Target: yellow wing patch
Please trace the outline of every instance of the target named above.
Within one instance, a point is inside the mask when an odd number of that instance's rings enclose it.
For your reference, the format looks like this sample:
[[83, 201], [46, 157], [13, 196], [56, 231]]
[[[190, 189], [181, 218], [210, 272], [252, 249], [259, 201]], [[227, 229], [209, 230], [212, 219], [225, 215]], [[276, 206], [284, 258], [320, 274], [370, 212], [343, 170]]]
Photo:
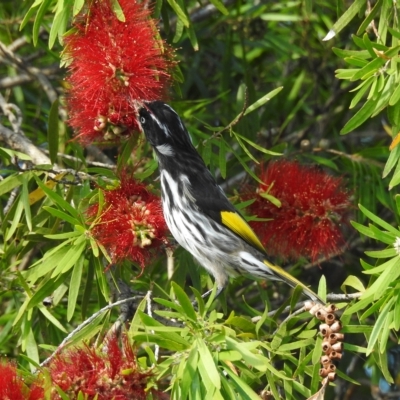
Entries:
[[231, 230], [238, 235], [244, 240], [248, 243], [262, 252], [265, 253], [265, 250], [259, 239], [252, 229], [242, 217], [237, 213], [229, 211], [221, 211], [221, 218], [222, 224], [229, 228]]

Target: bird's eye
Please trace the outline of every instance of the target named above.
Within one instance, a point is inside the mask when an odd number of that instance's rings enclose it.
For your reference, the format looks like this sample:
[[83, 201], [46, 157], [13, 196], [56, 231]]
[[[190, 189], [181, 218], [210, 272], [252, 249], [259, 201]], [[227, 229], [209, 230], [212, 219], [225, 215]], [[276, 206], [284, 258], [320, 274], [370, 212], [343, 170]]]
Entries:
[[140, 119], [140, 122], [142, 125], [145, 124], [146, 120], [146, 118], [142, 116]]

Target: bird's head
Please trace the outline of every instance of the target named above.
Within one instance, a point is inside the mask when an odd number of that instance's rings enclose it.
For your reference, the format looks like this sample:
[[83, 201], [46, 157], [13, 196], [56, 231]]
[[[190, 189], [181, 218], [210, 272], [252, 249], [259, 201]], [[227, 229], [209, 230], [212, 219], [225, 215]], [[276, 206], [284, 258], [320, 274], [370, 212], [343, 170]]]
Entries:
[[179, 150], [185, 148], [192, 148], [191, 139], [186, 129], [177, 113], [168, 105], [160, 101], [145, 102], [138, 112], [138, 121], [148, 141], [155, 149], [159, 153], [166, 156], [172, 156]]

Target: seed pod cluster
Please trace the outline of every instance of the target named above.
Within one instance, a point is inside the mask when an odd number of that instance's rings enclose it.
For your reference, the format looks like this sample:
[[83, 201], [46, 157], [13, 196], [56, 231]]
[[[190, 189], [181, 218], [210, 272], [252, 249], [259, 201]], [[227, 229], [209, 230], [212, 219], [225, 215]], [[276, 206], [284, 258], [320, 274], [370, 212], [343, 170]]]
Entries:
[[328, 305], [316, 304], [310, 301], [311, 302], [306, 302], [305, 307], [309, 312], [322, 322], [319, 329], [323, 337], [322, 348], [324, 354], [321, 358], [322, 367], [319, 372], [320, 376], [324, 378], [328, 378], [329, 381], [334, 381], [336, 377], [336, 363], [342, 358], [344, 334], [340, 332], [342, 325], [335, 312], [337, 309], [335, 305]]

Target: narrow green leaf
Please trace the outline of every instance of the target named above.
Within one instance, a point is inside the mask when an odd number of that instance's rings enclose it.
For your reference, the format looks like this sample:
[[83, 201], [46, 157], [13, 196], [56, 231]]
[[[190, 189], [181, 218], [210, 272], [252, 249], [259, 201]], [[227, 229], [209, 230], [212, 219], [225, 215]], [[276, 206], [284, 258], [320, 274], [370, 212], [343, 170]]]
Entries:
[[186, 28], [187, 27], [188, 28], [190, 23], [189, 20], [188, 16], [186, 15], [184, 10], [183, 10], [176, 0], [168, 0], [168, 2], [176, 14], [178, 18], [182, 21]]
[[86, 246], [86, 242], [85, 240], [81, 242], [71, 245], [68, 251], [64, 257], [60, 260], [57, 266], [50, 277], [54, 278], [65, 273], [74, 266], [77, 261], [80, 257]]
[[391, 151], [383, 172], [382, 175], [383, 178], [387, 177], [388, 175], [398, 162], [400, 158], [400, 145], [398, 145]]
[[264, 198], [266, 199], [278, 208], [280, 208], [282, 205], [281, 201], [275, 197], [271, 195], [267, 192], [259, 192], [259, 195]]
[[359, 204], [359, 207], [363, 214], [378, 225], [389, 232], [390, 232], [396, 236], [400, 236], [400, 231], [373, 213], [371, 212], [361, 204]]
[[58, 150], [59, 142], [59, 122], [58, 111], [59, 101], [60, 100], [56, 99], [51, 106], [48, 119], [47, 136], [48, 140], [49, 152], [50, 159], [53, 164], [56, 162]]
[[67, 321], [71, 320], [74, 314], [75, 309], [80, 287], [81, 287], [81, 283], [83, 267], [85, 258], [82, 255], [77, 262], [72, 272], [69, 288], [68, 300], [67, 313]]
[[375, 81], [376, 77], [372, 76], [370, 77], [364, 81], [363, 81], [361, 85], [359, 85], [359, 89], [355, 95], [354, 96], [349, 107], [349, 109], [351, 109], [355, 107], [359, 102], [365, 93], [372, 84]]
[[378, 12], [379, 11], [382, 4], [383, 0], [378, 0], [375, 4], [371, 11], [368, 13], [366, 17], [362, 23], [359, 27], [357, 33], [357, 35], [361, 35], [370, 25], [370, 24], [375, 17]]
[[[50, 214], [58, 218], [63, 221], [69, 222], [70, 224], [74, 226], [81, 223], [78, 219], [72, 217], [68, 214], [62, 211], [49, 206], [43, 206], [43, 209], [49, 213]], [[52, 238], [57, 238], [57, 236], [53, 235], [45, 235], [45, 237]], [[69, 231], [68, 234], [70, 233]]]
[[225, 365], [227, 366], [224, 366], [224, 373], [225, 373], [229, 376], [231, 381], [235, 386], [240, 395], [240, 399], [245, 400], [260, 400], [260, 396], [256, 393], [251, 388], [247, 383], [234, 373], [229, 365]]
[[235, 138], [237, 142], [241, 147], [246, 154], [254, 163], [259, 164], [259, 162], [251, 153], [247, 147], [243, 142], [241, 138], [233, 131], [231, 131], [235, 137]]
[[256, 149], [264, 153], [265, 154], [277, 156], [282, 155], [282, 153], [280, 153], [268, 150], [261, 146], [260, 146], [244, 136], [236, 132], [235, 131], [235, 136], [238, 137]]
[[71, 216], [75, 217], [77, 219], [79, 218], [79, 214], [78, 211], [59, 195], [54, 191], [50, 189], [39, 179], [35, 177], [36, 181], [41, 189], [42, 189], [53, 202], [55, 204], [62, 208], [71, 214]]
[[119, 0], [111, 0], [112, 9], [116, 16], [119, 21], [124, 22], [126, 21], [123, 11], [118, 1]]
[[[29, 327], [28, 333], [26, 337], [25, 338], [25, 347], [24, 351], [26, 351], [27, 356], [37, 364], [40, 362], [38, 348], [33, 330]], [[36, 365], [34, 365], [30, 364], [30, 368], [33, 373], [36, 369]]]
[[21, 201], [22, 201], [25, 213], [25, 217], [29, 232], [33, 231], [32, 230], [32, 223], [31, 210], [29, 201], [28, 180], [26, 175], [24, 178], [23, 188], [22, 186]]
[[189, 318], [193, 320], [193, 321], [197, 321], [197, 316], [194, 310], [194, 308], [188, 296], [178, 284], [174, 282], [171, 282], [171, 285], [174, 291], [174, 293], [177, 299], [183, 310]]
[[69, 333], [68, 332], [63, 325], [59, 322], [57, 318], [55, 318], [45, 306], [41, 305], [38, 307], [40, 311], [46, 318], [46, 319], [63, 332], [65, 333]]
[[18, 200], [17, 204], [13, 217], [13, 219], [11, 225], [6, 232], [5, 241], [7, 241], [11, 239], [15, 232], [18, 226], [19, 225], [23, 210], [23, 202]]
[[369, 118], [372, 114], [374, 110], [377, 103], [377, 99], [369, 99], [361, 108], [345, 125], [340, 132], [341, 135], [346, 134], [352, 131], [359, 126]]
[[393, 304], [395, 298], [391, 298], [386, 304], [381, 312], [380, 312], [378, 317], [374, 324], [374, 327], [372, 332], [369, 338], [367, 349], [367, 355], [368, 355], [372, 352], [375, 345], [382, 332], [382, 329], [384, 325], [389, 311]]
[[346, 278], [346, 279], [342, 284], [340, 288], [341, 288], [342, 291], [346, 293], [345, 287], [348, 286], [353, 288], [360, 292], [364, 292], [365, 290], [365, 288], [363, 284], [359, 278], [355, 276], [351, 275]]
[[76, 0], [74, 1], [73, 12], [73, 17], [74, 17], [81, 11], [84, 4], [85, 4], [85, 0]]
[[[244, 360], [258, 370], [262, 372], [266, 371], [268, 367], [268, 360], [263, 356], [254, 353], [247, 347], [247, 343], [239, 342], [228, 336], [224, 339], [226, 340], [227, 349], [235, 350], [241, 353]], [[257, 343], [253, 341], [252, 346], [258, 345]]]
[[283, 88], [283, 86], [281, 86], [271, 91], [246, 108], [246, 112], [245, 110], [244, 115], [245, 116], [257, 109], [266, 103], [278, 94]]
[[384, 65], [385, 61], [383, 58], [377, 57], [371, 61], [357, 72], [351, 79], [353, 81], [364, 78], [367, 75], [371, 73], [376, 73], [382, 65]]
[[243, 167], [249, 175], [259, 183], [264, 184], [257, 176], [247, 165], [243, 160], [229, 144], [226, 145], [228, 145], [230, 150], [238, 160]]
[[[6, 193], [10, 192], [15, 188], [23, 184], [23, 177], [25, 173], [24, 173], [20, 175], [13, 175], [9, 176], [0, 182], [0, 196]], [[30, 173], [30, 176], [32, 176], [32, 173]]]
[[380, 298], [384, 292], [390, 288], [391, 284], [393, 284], [400, 275], [400, 257], [397, 257], [389, 261], [392, 261], [385, 270], [369, 288], [365, 291], [361, 297], [361, 299], [367, 298], [371, 296], [376, 300]]
[[227, 164], [226, 155], [226, 149], [225, 140], [222, 138], [220, 138], [219, 141], [219, 167], [221, 176], [224, 180], [226, 177], [226, 173], [227, 167], [226, 169]]
[[35, 0], [35, 1], [31, 6], [28, 11], [25, 15], [20, 25], [19, 30], [21, 31], [31, 19], [31, 18], [35, 13], [37, 10], [37, 9], [44, 0]]
[[217, 369], [214, 361], [209, 349], [201, 338], [196, 339], [196, 344], [200, 357], [199, 362], [202, 362], [205, 368], [205, 371], [210, 381], [212, 382], [213, 386], [219, 390], [221, 387], [221, 383], [219, 373]]
[[370, 257], [377, 258], [391, 258], [396, 256], [397, 254], [396, 250], [394, 248], [390, 248], [388, 249], [377, 251], [366, 251], [365, 254]]
[[210, 0], [211, 3], [224, 15], [228, 15], [229, 13], [229, 12], [225, 6], [222, 2], [223, 1], [217, 0]]
[[43, 17], [47, 10], [50, 4], [51, 0], [43, 0], [37, 12], [33, 27], [33, 33], [32, 38], [34, 46], [36, 46], [38, 41], [40, 26], [41, 28], [42, 24]]
[[326, 41], [331, 39], [340, 32], [343, 28], [347, 26], [351, 21], [359, 12], [366, 2], [366, 0], [355, 0], [340, 18], [336, 22], [328, 33], [323, 40]]
[[400, 84], [398, 83], [397, 82], [396, 87], [391, 96], [389, 100], [389, 105], [393, 106], [394, 105], [400, 101]]

